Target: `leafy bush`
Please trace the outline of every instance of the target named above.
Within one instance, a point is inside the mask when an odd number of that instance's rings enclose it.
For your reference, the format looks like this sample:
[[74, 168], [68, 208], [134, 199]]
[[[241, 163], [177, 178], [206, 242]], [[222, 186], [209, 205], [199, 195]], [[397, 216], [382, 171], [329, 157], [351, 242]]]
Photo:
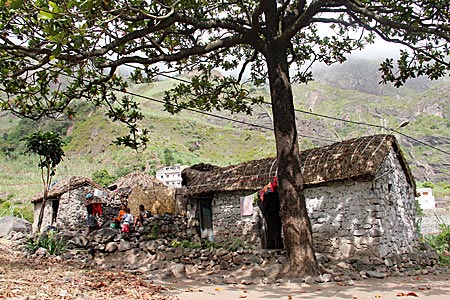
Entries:
[[213, 241], [205, 240], [204, 243], [205, 248], [215, 248], [213, 249], [223, 248], [223, 245], [220, 243], [215, 242]]
[[175, 240], [173, 240], [170, 245], [172, 246], [170, 247], [179, 247], [187, 249], [196, 249], [201, 248], [201, 243], [199, 242], [194, 242], [186, 240], [181, 241]]
[[442, 231], [436, 235], [427, 235], [425, 238], [426, 242], [439, 253], [440, 263], [444, 265], [450, 265], [450, 225], [440, 224], [438, 228]]
[[434, 188], [434, 184], [431, 182], [423, 182], [422, 186], [425, 188]]
[[39, 248], [43, 248], [47, 249], [49, 254], [54, 255], [59, 255], [65, 252], [67, 245], [67, 241], [62, 238], [62, 236], [58, 236], [54, 231], [49, 231], [46, 235], [42, 236], [36, 236], [28, 239], [25, 244], [25, 248], [32, 253], [35, 253]]
[[237, 251], [239, 249], [244, 249], [248, 248], [248, 247], [244, 241], [240, 239], [236, 238], [231, 240], [229, 245], [227, 247], [228, 250], [231, 251]]
[[157, 224], [154, 224], [151, 228], [149, 234], [147, 235], [147, 239], [155, 240], [156, 239], [159, 237], [159, 228]]
[[105, 169], [101, 169], [103, 170], [98, 170], [93, 173], [92, 177], [93, 181], [94, 181], [103, 186], [103, 187], [107, 187], [113, 183], [116, 179], [116, 177], [109, 174], [107, 170]]

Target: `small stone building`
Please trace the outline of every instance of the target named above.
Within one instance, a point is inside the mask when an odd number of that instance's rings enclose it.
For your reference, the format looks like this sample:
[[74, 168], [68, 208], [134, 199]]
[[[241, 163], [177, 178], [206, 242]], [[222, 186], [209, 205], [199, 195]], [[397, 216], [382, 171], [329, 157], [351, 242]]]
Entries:
[[[413, 252], [418, 240], [415, 219], [415, 184], [406, 161], [394, 136], [390, 135], [376, 135], [351, 139], [324, 147], [301, 151], [301, 170], [305, 184], [304, 189], [308, 212], [311, 220], [316, 251], [342, 259], [350, 257], [361, 257], [368, 256], [381, 258], [396, 254]], [[282, 248], [282, 227], [279, 209], [280, 205], [276, 188], [270, 189], [277, 175], [277, 159], [267, 158], [221, 168], [202, 165], [185, 169], [182, 174], [185, 187], [185, 207], [190, 226], [197, 226], [199, 234], [205, 239], [213, 239], [218, 242], [240, 239], [257, 248]], [[249, 198], [253, 200], [249, 213]], [[265, 198], [261, 202], [260, 193]]]
[[[48, 226], [53, 226], [64, 232], [76, 232], [86, 230], [86, 221], [87, 211], [84, 205], [85, 201], [85, 197], [87, 193], [92, 193], [96, 190], [102, 193], [106, 194], [103, 188], [98, 184], [88, 178], [80, 176], [71, 176], [57, 182], [51, 186], [44, 202], [43, 192], [37, 193], [32, 200], [34, 207], [34, 214], [33, 231], [37, 230], [39, 217], [44, 204], [42, 223], [40, 229], [43, 230]], [[96, 197], [97, 201], [103, 202], [102, 197]]]

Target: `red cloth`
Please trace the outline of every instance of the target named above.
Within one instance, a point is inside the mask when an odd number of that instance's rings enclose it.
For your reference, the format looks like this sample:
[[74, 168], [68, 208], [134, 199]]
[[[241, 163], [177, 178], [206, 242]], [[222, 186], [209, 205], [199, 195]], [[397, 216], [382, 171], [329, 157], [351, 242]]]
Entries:
[[122, 229], [121, 231], [125, 233], [128, 233], [130, 230], [130, 225], [127, 223], [123, 223], [122, 225]]
[[96, 215], [102, 215], [102, 204], [100, 203], [95, 203], [91, 204], [93, 205], [93, 213], [91, 214]]
[[264, 202], [264, 189], [261, 189], [259, 192], [259, 196], [262, 202], [263, 200]]

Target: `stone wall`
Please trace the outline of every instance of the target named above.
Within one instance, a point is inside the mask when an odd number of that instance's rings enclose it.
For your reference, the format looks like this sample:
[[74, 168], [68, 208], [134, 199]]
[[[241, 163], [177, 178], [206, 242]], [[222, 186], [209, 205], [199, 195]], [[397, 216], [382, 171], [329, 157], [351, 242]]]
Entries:
[[192, 241], [197, 239], [197, 233], [194, 227], [187, 227], [187, 221], [186, 217], [181, 216], [177, 215], [171, 215], [168, 214], [160, 216], [156, 215], [148, 219], [148, 225], [138, 229], [138, 234], [154, 238], [172, 239], [181, 240], [185, 240]]
[[415, 224], [415, 214], [414, 195], [411, 188], [406, 181], [406, 177], [395, 155], [391, 153], [373, 181], [349, 181], [318, 187], [305, 189], [305, 194], [309, 216], [311, 220], [316, 250], [323, 253], [330, 254], [338, 258], [345, 258], [355, 256], [387, 257], [394, 253], [404, 254], [412, 252], [417, 243], [417, 232]]
[[221, 193], [215, 195], [212, 205], [213, 215], [213, 222], [214, 240], [221, 243], [222, 242], [238, 239], [246, 242], [259, 248], [261, 247], [261, 238], [259, 233], [261, 212], [258, 206], [254, 205], [254, 211], [252, 216], [240, 216], [240, 197], [246, 196], [253, 193], [251, 192], [241, 192]]
[[84, 207], [85, 195], [91, 191], [87, 188], [80, 188], [78, 189], [71, 190], [61, 196], [59, 200], [59, 208], [55, 226], [59, 229], [63, 231], [78, 231], [86, 229], [86, 223], [87, 211], [85, 205]]
[[[163, 278], [202, 278], [201, 274], [207, 274], [206, 278], [212, 283], [242, 284], [261, 283], [274, 283], [287, 260], [285, 250], [252, 249], [239, 247], [233, 249], [229, 247], [213, 248], [209, 246], [198, 248], [188, 248], [174, 244], [172, 239], [163, 239], [149, 240], [140, 230], [131, 234], [128, 239], [122, 239], [118, 229], [105, 228], [94, 232], [87, 236], [75, 236], [69, 239], [69, 251], [61, 256], [66, 259], [76, 259], [111, 268], [113, 270], [136, 270], [148, 274], [152, 272], [158, 274]], [[386, 259], [353, 257], [343, 261], [336, 260], [332, 257], [317, 253], [317, 260], [324, 273], [314, 278], [308, 277], [304, 278], [305, 282], [309, 283], [334, 281], [338, 282], [356, 280], [367, 278], [384, 278], [388, 276], [415, 276], [427, 274], [439, 274], [438, 257], [437, 253], [424, 246], [415, 253], [401, 254], [395, 254]]]

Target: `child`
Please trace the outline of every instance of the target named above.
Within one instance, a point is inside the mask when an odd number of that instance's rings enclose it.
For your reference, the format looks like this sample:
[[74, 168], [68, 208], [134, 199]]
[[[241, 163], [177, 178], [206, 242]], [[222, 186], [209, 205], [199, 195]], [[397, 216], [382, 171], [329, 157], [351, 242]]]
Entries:
[[126, 208], [125, 213], [122, 218], [122, 230], [121, 228], [122, 234], [123, 232], [125, 236], [128, 236], [130, 231], [130, 225], [133, 224], [133, 216], [130, 212], [130, 208]]
[[121, 208], [117, 217], [113, 218], [113, 222], [116, 224], [116, 228], [118, 228], [123, 217], [126, 213], [127, 205], [123, 204], [121, 207]]
[[135, 227], [139, 226], [143, 226], [144, 225], [144, 221], [150, 217], [151, 217], [151, 213], [145, 209], [144, 205], [140, 204], [142, 205], [139, 205], [139, 215], [135, 218], [134, 225]]

